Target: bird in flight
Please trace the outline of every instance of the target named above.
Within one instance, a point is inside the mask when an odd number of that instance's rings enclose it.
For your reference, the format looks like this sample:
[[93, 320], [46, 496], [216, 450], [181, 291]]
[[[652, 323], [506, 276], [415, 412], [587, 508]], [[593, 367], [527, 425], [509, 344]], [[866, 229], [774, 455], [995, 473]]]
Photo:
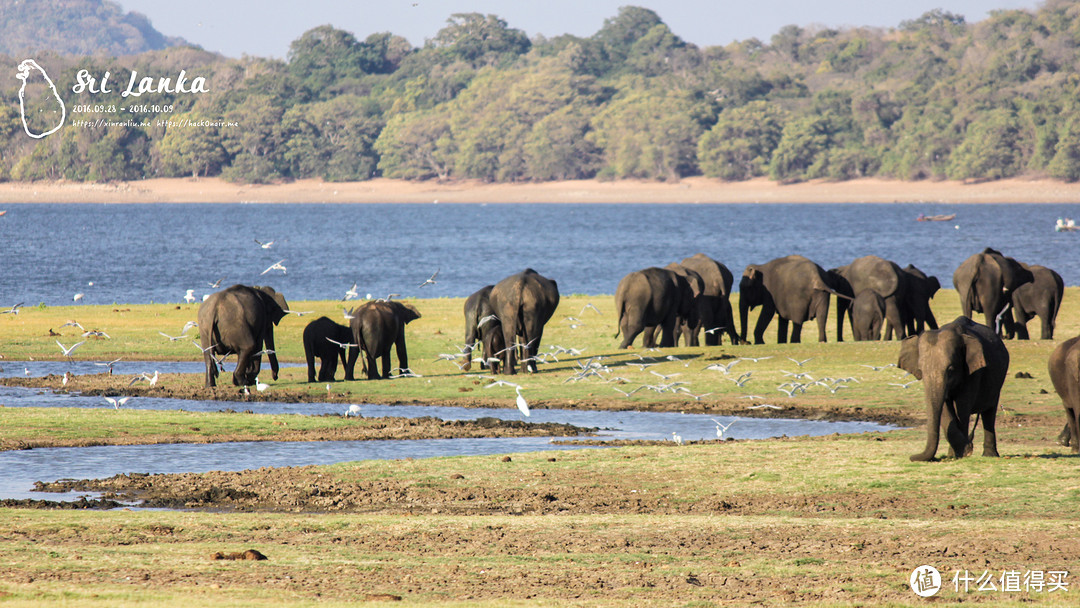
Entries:
[[208, 282], [208, 285], [212, 288], [218, 288], [223, 281], [224, 281], [226, 277], [221, 277], [223, 278], [220, 278], [216, 281], [212, 282]]
[[82, 337], [99, 337], [108, 339], [112, 338], [106, 332], [99, 330], [91, 330], [85, 331], [82, 335]]
[[185, 294], [183, 298], [188, 304], [195, 302], [197, 298], [194, 294], [194, 289], [187, 289]]
[[112, 405], [113, 405], [114, 409], [118, 409], [125, 404], [129, 400], [133, 397], [129, 396], [126, 396], [118, 398], [109, 397], [105, 397], [105, 400]]
[[287, 274], [286, 267], [281, 264], [286, 260], [282, 259], [269, 267], [260, 274], [260, 276], [264, 275], [274, 270], [282, 270], [283, 274]]
[[586, 303], [583, 307], [579, 313], [579, 315], [583, 315], [586, 310], [590, 308], [598, 314], [602, 314], [597, 307], [596, 307], [591, 303]]
[[328, 337], [326, 339], [332, 343], [336, 345], [343, 350], [347, 350], [348, 348], [355, 347], [359, 346], [357, 344], [347, 343], [343, 343], [332, 339]]
[[71, 354], [81, 345], [85, 343], [85, 341], [79, 342], [75, 344], [70, 347], [66, 347], [61, 343], [57, 339], [56, 342], [62, 351], [64, 356], [71, 360]]
[[349, 290], [347, 290], [343, 299], [344, 300], [349, 300], [358, 297], [358, 285], [355, 281], [353, 285]]
[[431, 276], [418, 286], [419, 289], [429, 284], [436, 284], [437, 282], [435, 279], [440, 272], [441, 268], [437, 268], [437, 269]]
[[356, 317], [352, 314], [354, 310], [348, 309], [343, 307], [343, 314], [345, 319], [347, 320], [351, 320]]
[[271, 247], [275, 242], [273, 240], [265, 242], [259, 241], [258, 239], [254, 239], [254, 241], [258, 244], [259, 244], [262, 249], [270, 249]]
[[7, 309], [0, 311], [0, 314], [15, 314], [15, 315], [19, 314], [19, 308], [23, 306], [23, 303], [19, 303]]
[[170, 341], [178, 341], [186, 338], [187, 337], [183, 335], [177, 336], [171, 336], [160, 331], [158, 333], [169, 340]]

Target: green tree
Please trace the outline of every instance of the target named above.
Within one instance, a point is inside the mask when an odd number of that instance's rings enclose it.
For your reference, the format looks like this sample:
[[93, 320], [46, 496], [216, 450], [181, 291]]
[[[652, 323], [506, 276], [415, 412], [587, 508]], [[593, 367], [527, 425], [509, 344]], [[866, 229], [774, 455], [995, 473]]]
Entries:
[[1022, 159], [1016, 150], [1019, 139], [1019, 125], [1015, 113], [1007, 109], [996, 109], [981, 114], [968, 126], [963, 140], [951, 156], [948, 168], [948, 176], [952, 179], [998, 179], [1015, 175], [1022, 166]]
[[447, 21], [447, 25], [436, 34], [431, 43], [434, 48], [442, 50], [451, 57], [465, 62], [475, 67], [495, 65], [528, 52], [531, 44], [525, 33], [520, 30], [509, 27], [506, 21], [494, 15], [483, 15], [479, 13], [455, 13]]
[[[222, 143], [218, 127], [212, 126], [203, 127], [195, 126], [174, 126], [168, 128], [156, 147], [159, 171], [163, 176], [170, 177], [189, 176], [194, 177], [217, 175], [229, 156]], [[207, 116], [193, 112], [175, 115], [171, 120], [177, 125], [207, 120]]]
[[380, 156], [378, 168], [385, 177], [404, 179], [426, 179], [434, 177], [441, 181], [447, 179], [454, 171], [454, 160], [456, 145], [450, 125], [449, 115], [442, 109], [431, 109], [393, 116], [387, 123], [375, 143], [375, 148]]
[[694, 117], [700, 102], [678, 92], [648, 89], [629, 93], [611, 102], [596, 116], [590, 138], [604, 153], [604, 166], [600, 175], [621, 178], [637, 178], [675, 180], [697, 172], [696, 144], [704, 128]]
[[764, 101], [756, 101], [744, 106], [724, 110], [713, 127], [702, 135], [698, 143], [698, 161], [704, 175], [730, 180], [742, 180], [766, 174], [773, 152], [779, 143], [783, 129], [784, 112], [776, 106]]
[[566, 105], [541, 119], [532, 129], [524, 144], [526, 171], [525, 177], [539, 181], [578, 179], [593, 177], [599, 168], [601, 160], [600, 150], [589, 140], [590, 118], [578, 104]]
[[824, 176], [827, 171], [828, 151], [831, 141], [829, 120], [819, 116], [808, 116], [794, 119], [784, 125], [781, 137], [770, 162], [769, 171], [772, 178], [781, 181], [793, 181]]
[[378, 106], [367, 99], [354, 96], [341, 96], [328, 101], [295, 106], [286, 112], [282, 121], [286, 139], [282, 156], [285, 164], [284, 173], [296, 178], [319, 177], [327, 181], [367, 180], [373, 177], [377, 171], [378, 157], [373, 145], [383, 126]]
[[1070, 182], [1080, 181], [1080, 119], [1073, 117], [1066, 124], [1057, 143], [1055, 153], [1047, 167], [1048, 173], [1053, 177]]

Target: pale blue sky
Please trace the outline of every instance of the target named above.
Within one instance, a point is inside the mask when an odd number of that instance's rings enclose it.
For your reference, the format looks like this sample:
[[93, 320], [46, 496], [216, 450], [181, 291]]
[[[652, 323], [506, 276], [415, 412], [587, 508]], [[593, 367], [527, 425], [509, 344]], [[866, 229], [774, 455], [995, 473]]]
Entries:
[[388, 31], [405, 37], [417, 47], [443, 27], [450, 14], [464, 12], [494, 13], [530, 36], [538, 34], [551, 37], [567, 33], [585, 37], [596, 32], [607, 18], [616, 15], [620, 6], [633, 5], [654, 9], [677, 35], [699, 46], [721, 45], [754, 37], [766, 41], [784, 25], [823, 25], [833, 27], [860, 25], [892, 27], [938, 7], [965, 16], [969, 22], [983, 20], [992, 9], [1035, 9], [1042, 0], [908, 0], [896, 3], [853, 0], [527, 0], [265, 0], [255, 3], [237, 0], [187, 0], [183, 2], [163, 2], [159, 0], [117, 0], [125, 9], [138, 11], [148, 16], [160, 32], [184, 37], [206, 49], [234, 57], [244, 54], [284, 58], [290, 42], [312, 27], [327, 24], [352, 32], [361, 39], [372, 33]]

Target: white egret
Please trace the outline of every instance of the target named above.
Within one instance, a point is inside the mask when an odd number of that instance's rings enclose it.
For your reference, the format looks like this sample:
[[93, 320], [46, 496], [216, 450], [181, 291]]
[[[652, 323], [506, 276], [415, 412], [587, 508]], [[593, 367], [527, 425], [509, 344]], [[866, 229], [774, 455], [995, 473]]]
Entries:
[[519, 410], [524, 416], [529, 417], [530, 413], [529, 407], [527, 402], [521, 393], [521, 387], [517, 385], [516, 390], [517, 395], [516, 400], [516, 405]]

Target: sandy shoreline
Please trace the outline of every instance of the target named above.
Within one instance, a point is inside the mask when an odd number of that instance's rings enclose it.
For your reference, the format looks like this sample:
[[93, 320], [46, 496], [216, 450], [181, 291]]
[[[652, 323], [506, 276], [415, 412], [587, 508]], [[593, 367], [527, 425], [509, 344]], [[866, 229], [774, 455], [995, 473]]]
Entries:
[[762, 178], [743, 182], [725, 182], [711, 178], [695, 177], [672, 183], [626, 180], [606, 182], [587, 180], [542, 183], [490, 184], [470, 180], [445, 183], [379, 179], [362, 182], [336, 183], [307, 180], [271, 185], [238, 185], [215, 178], [166, 178], [102, 184], [64, 182], [0, 183], [0, 204], [33, 203], [387, 203], [692, 203], [934, 203], [958, 204], [979, 203], [1080, 203], [1080, 184], [1047, 179], [1012, 179], [970, 184], [952, 181], [930, 181], [908, 182], [871, 178], [841, 182], [815, 181], [784, 186]]

